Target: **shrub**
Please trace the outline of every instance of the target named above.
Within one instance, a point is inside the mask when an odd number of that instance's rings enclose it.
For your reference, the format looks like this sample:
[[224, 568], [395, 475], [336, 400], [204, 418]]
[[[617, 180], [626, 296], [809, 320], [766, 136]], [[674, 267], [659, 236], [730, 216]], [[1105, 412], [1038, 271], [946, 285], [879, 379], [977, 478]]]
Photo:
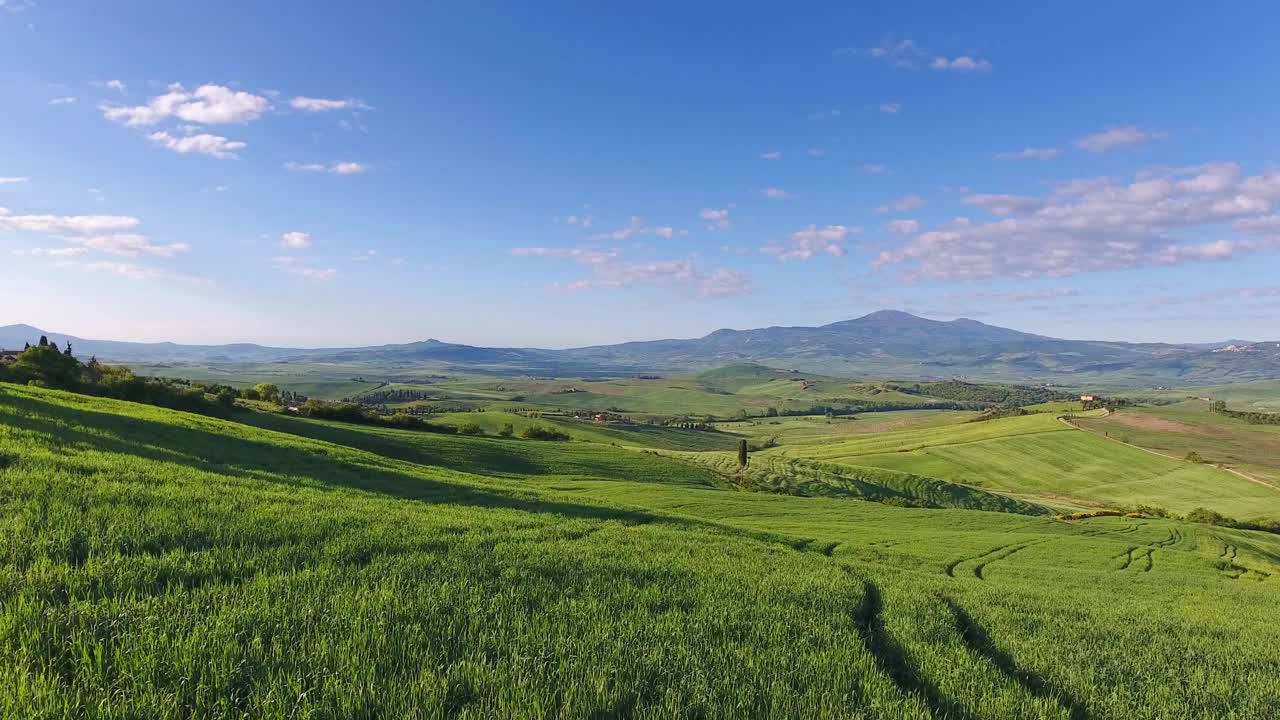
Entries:
[[498, 432], [498, 437], [511, 438], [514, 434], [514, 427], [512, 423], [505, 423]]
[[1184, 519], [1189, 522], [1218, 526], [1234, 527], [1238, 524], [1235, 521], [1212, 510], [1202, 507], [1198, 507], [1187, 513]]
[[1199, 464], [1203, 463], [1204, 461], [1200, 454], [1195, 451], [1190, 451], [1185, 455], [1184, 459], [1189, 462]]
[[470, 436], [479, 436], [485, 434], [483, 429], [478, 423], [470, 422], [462, 425], [457, 430], [458, 434]]
[[568, 433], [541, 425], [533, 425], [521, 431], [521, 437], [527, 439], [534, 440], [557, 441], [569, 441], [571, 437]]

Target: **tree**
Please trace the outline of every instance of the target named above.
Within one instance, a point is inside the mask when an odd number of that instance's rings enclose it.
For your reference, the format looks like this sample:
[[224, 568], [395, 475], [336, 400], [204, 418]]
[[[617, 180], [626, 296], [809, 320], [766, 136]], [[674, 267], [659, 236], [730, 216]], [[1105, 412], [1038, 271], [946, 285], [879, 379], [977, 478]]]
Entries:
[[475, 436], [483, 435], [484, 433], [483, 429], [478, 423], [465, 423], [458, 428], [458, 434], [464, 435]]
[[216, 400], [222, 405], [227, 408], [231, 408], [235, 406], [236, 394], [235, 390], [229, 387], [224, 387], [219, 389], [216, 395]]
[[778, 417], [778, 411], [776, 407], [769, 406], [766, 411], [766, 417]]
[[498, 432], [498, 437], [511, 438], [514, 434], [514, 428], [513, 424], [508, 422], [504, 424]]
[[739, 441], [737, 457], [739, 467], [744, 468], [748, 465], [748, 444], [746, 438]]
[[280, 391], [277, 385], [270, 383], [259, 383], [253, 388], [261, 400], [269, 402], [280, 402]]
[[1227, 405], [1225, 400], [1217, 400], [1212, 402], [1210, 407], [1211, 412], [1217, 413], [1221, 413], [1225, 411]]
[[38, 347], [48, 347], [49, 343], [47, 336], [43, 335], [39, 338]]
[[1186, 454], [1184, 459], [1189, 462], [1199, 464], [1204, 463], [1203, 459], [1199, 453], [1195, 451], [1191, 451]]
[[69, 339], [66, 343], [66, 347], [64, 353], [68, 357], [72, 356], [72, 347]]

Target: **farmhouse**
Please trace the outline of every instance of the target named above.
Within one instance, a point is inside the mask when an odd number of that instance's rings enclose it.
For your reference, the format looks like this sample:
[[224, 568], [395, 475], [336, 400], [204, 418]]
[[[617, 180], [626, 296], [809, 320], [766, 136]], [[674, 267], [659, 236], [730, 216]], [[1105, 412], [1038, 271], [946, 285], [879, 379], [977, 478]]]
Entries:
[[1096, 400], [1095, 396], [1090, 394], [1080, 395], [1080, 402], [1092, 402]]
[[0, 367], [14, 363], [19, 358], [20, 351], [0, 350]]

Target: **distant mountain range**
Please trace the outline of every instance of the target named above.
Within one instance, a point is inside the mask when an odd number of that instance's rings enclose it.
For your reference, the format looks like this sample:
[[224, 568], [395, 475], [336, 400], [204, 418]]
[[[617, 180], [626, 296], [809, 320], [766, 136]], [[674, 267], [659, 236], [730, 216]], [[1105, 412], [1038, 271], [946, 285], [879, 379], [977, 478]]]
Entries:
[[253, 344], [205, 345], [121, 342], [78, 338], [23, 325], [0, 327], [0, 348], [18, 349], [44, 335], [60, 345], [70, 341], [79, 356], [94, 355], [105, 361], [150, 366], [167, 364], [230, 365], [273, 363], [317, 363], [394, 371], [423, 368], [558, 376], [695, 371], [744, 361], [837, 375], [908, 379], [963, 378], [1026, 382], [1055, 381], [1072, 384], [1175, 385], [1207, 384], [1280, 378], [1280, 342], [1225, 341], [1219, 344], [1176, 344], [1065, 340], [1017, 331], [966, 319], [936, 321], [897, 311], [887, 310], [818, 327], [775, 327], [747, 330], [720, 329], [701, 338], [661, 340], [558, 350], [527, 348], [486, 348], [431, 340], [369, 347], [308, 349], [268, 347]]

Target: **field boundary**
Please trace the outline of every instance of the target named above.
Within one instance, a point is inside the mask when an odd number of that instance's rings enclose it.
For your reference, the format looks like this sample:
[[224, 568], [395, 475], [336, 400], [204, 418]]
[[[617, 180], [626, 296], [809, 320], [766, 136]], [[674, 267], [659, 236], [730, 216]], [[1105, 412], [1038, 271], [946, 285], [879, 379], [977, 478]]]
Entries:
[[[1075, 424], [1069, 420], [1067, 416], [1058, 416], [1058, 420], [1069, 428], [1088, 433], [1096, 437], [1113, 442], [1161, 457], [1179, 462], [1188, 462], [1182, 458], [1121, 440]], [[1280, 487], [1233, 468], [1210, 463], [1204, 463], [1209, 466], [1229, 473], [1248, 481], [1280, 493]], [[1109, 410], [1102, 417], [1109, 417], [1113, 412]]]

